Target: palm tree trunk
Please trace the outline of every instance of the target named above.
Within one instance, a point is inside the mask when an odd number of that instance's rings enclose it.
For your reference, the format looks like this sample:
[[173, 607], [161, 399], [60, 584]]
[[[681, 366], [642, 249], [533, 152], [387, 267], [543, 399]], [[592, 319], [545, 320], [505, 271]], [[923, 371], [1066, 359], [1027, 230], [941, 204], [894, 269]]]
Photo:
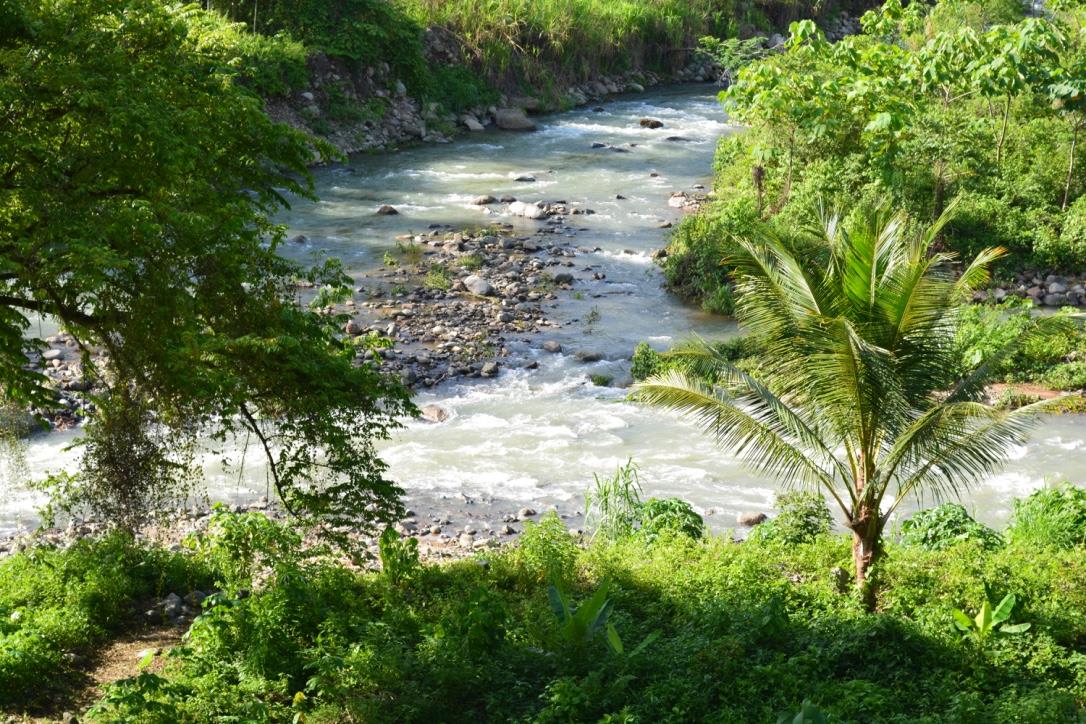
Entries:
[[856, 585], [868, 610], [873, 612], [876, 602], [876, 589], [870, 575], [872, 567], [880, 554], [879, 539], [881, 528], [878, 511], [865, 502], [860, 504], [858, 512], [853, 517], [848, 526], [853, 531], [853, 554]]

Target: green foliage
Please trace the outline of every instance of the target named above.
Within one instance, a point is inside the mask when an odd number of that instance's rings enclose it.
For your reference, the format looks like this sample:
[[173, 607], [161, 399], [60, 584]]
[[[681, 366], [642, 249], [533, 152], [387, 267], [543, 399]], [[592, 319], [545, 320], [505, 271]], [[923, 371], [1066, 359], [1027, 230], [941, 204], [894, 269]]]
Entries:
[[1011, 635], [1025, 632], [1031, 627], [1031, 623], [1007, 624], [1012, 614], [1016, 603], [1016, 596], [1010, 592], [994, 607], [986, 597], [976, 617], [971, 618], [959, 609], [953, 611], [955, 627], [962, 632], [963, 637], [977, 644], [982, 644], [995, 634], [1006, 634]]
[[1076, 546], [1086, 546], [1086, 489], [1067, 484], [1053, 488], [1042, 488], [1023, 500], [1016, 500], [1007, 533], [1010, 544], [1043, 547], [1069, 548]]
[[[854, 597], [839, 594], [828, 571], [850, 558], [850, 542], [844, 537], [823, 536], [812, 542], [769, 549], [712, 537], [663, 541], [649, 547], [637, 538], [574, 549], [561, 589], [562, 617], [557, 619], [538, 575], [516, 547], [488, 554], [485, 567], [476, 560], [421, 566], [413, 577], [397, 585], [380, 573], [349, 572], [311, 559], [282, 570], [244, 598], [225, 600], [203, 614], [164, 671], [116, 683], [105, 693], [114, 704], [104, 721], [288, 721], [300, 714], [308, 722], [352, 721], [777, 721], [780, 715], [887, 724], [904, 721], [1075, 721], [1082, 717], [1086, 659], [1080, 649], [1086, 629], [1086, 548], [1037, 552], [1021, 546], [995, 550], [896, 548], [881, 564], [880, 614], [863, 614]], [[1033, 626], [1014, 636], [991, 635], [980, 648], [956, 632], [952, 610], [964, 601], [981, 601], [986, 580], [1000, 587], [994, 601], [1015, 592], [1014, 616], [998, 625], [1028, 620]], [[625, 653], [607, 652], [606, 623], [620, 633]], [[560, 630], [578, 615], [585, 623], [567, 638]]]
[[1075, 361], [1055, 365], [1041, 376], [1041, 381], [1048, 387], [1058, 390], [1086, 390], [1086, 361]]
[[631, 374], [634, 380], [639, 381], [650, 377], [656, 373], [660, 367], [661, 355], [646, 342], [641, 342], [636, 346], [632, 356]]
[[301, 41], [310, 49], [352, 62], [359, 68], [387, 63], [395, 76], [415, 91], [426, 87], [426, 63], [423, 55], [422, 28], [407, 15], [400, 4], [374, 0], [232, 0], [224, 10], [234, 20], [248, 23], [254, 31], [267, 35], [284, 32]]
[[452, 279], [448, 269], [443, 264], [434, 264], [429, 269], [423, 280], [423, 285], [426, 289], [445, 291], [452, 287]]
[[379, 539], [379, 553], [382, 573], [395, 583], [402, 582], [413, 576], [419, 566], [418, 540], [412, 537], [404, 538], [392, 527], [387, 527], [382, 533]]
[[771, 542], [792, 545], [811, 542], [829, 533], [832, 525], [832, 518], [823, 496], [816, 492], [793, 491], [776, 495], [777, 516], [755, 527], [747, 540], [754, 542]]
[[149, 598], [208, 586], [208, 570], [191, 558], [137, 545], [127, 535], [115, 534], [99, 542], [80, 541], [65, 549], [38, 547], [0, 560], [0, 710], [14, 706], [47, 705], [52, 698], [77, 685], [79, 676], [71, 654], [86, 656], [107, 638], [131, 626], [132, 609]]
[[184, 543], [221, 576], [217, 584], [232, 592], [251, 588], [262, 572], [279, 566], [290, 567], [297, 565], [302, 555], [302, 536], [290, 527], [276, 522], [259, 512], [232, 513], [220, 504], [216, 504], [206, 529], [193, 533]]
[[[0, 385], [14, 402], [50, 407], [57, 401], [41, 374], [25, 365], [28, 348], [40, 348], [29, 319], [38, 313], [55, 318], [86, 347], [101, 347], [109, 356], [83, 359], [84, 373], [113, 389], [111, 394], [149, 401], [155, 422], [190, 442], [198, 437], [217, 447], [245, 437], [261, 444], [269, 460], [272, 483], [289, 510], [332, 531], [345, 524], [369, 526], [397, 517], [399, 488], [385, 478], [373, 447], [412, 409], [405, 389], [378, 369], [354, 344], [341, 339], [342, 316], [317, 314], [298, 307], [296, 280], [348, 290], [352, 282], [336, 262], [303, 270], [276, 253], [284, 231], [271, 220], [291, 197], [311, 193], [308, 165], [316, 158], [328, 158], [330, 148], [267, 118], [258, 99], [241, 85], [240, 70], [214, 50], [200, 51], [201, 36], [191, 27], [220, 27], [196, 6], [167, 5], [155, 0], [108, 0], [94, 2], [23, 3], [33, 31], [0, 44], [0, 103], [9, 110], [0, 121], [6, 168], [0, 182], [0, 259], [7, 281], [0, 307]], [[142, 485], [153, 487], [167, 457], [141, 453]]]
[[610, 582], [605, 580], [589, 598], [575, 609], [571, 606], [567, 596], [557, 585], [551, 584], [548, 589], [548, 596], [552, 610], [558, 620], [560, 638], [568, 646], [580, 652], [598, 637], [602, 635], [608, 650], [615, 654], [622, 654], [624, 649], [617, 631], [609, 618], [614, 603], [607, 597]]
[[572, 575], [572, 567], [577, 556], [578, 546], [565, 525], [552, 510], [541, 517], [538, 523], [527, 522], [519, 539], [518, 558], [524, 568], [542, 580], [565, 581]]
[[610, 478], [604, 478], [594, 475], [594, 487], [586, 493], [585, 520], [585, 528], [591, 530], [593, 539], [599, 537], [612, 541], [627, 537], [633, 533], [640, 516], [641, 501], [640, 497], [642, 491], [638, 475], [638, 467], [631, 458], [625, 464], [620, 466]]
[[196, 13], [188, 16], [188, 34], [197, 52], [215, 59], [233, 72], [244, 85], [262, 97], [283, 96], [306, 85], [308, 80], [306, 62], [307, 52], [305, 46], [285, 32], [272, 35], [265, 35], [249, 32], [242, 23], [230, 23], [217, 13]]
[[1082, 71], [1086, 40], [1080, 31], [1084, 16], [1080, 5], [1037, 17], [1025, 17], [1025, 6], [1015, 1], [908, 3], [891, 0], [863, 16], [863, 33], [830, 44], [810, 20], [792, 24], [784, 51], [745, 64], [721, 99], [730, 117], [748, 126], [746, 131], [720, 143], [717, 154], [715, 187], [723, 201], [686, 220], [675, 236], [675, 254], [666, 263], [669, 287], [698, 302], [724, 309], [729, 281], [714, 266], [738, 205], [773, 219], [781, 237], [801, 236], [821, 207], [888, 197], [916, 225], [938, 217], [954, 197], [960, 200], [957, 214], [941, 232], [940, 246], [968, 257], [995, 245], [1009, 250], [1006, 266], [1074, 271], [1086, 261], [1085, 205], [1077, 201], [1086, 189], [1077, 171], [1082, 161], [1081, 135], [1086, 126]]
[[744, 195], [733, 200], [714, 205], [710, 211], [685, 217], [668, 242], [668, 254], [663, 261], [665, 281], [669, 289], [685, 299], [698, 300], [706, 310], [721, 314], [731, 314], [735, 306], [729, 284], [729, 268], [723, 262], [730, 252], [732, 239], [750, 233], [760, 217], [755, 200]]
[[698, 53], [708, 58], [723, 69], [733, 73], [749, 63], [765, 57], [769, 52], [766, 46], [766, 38], [758, 36], [746, 39], [734, 38], [722, 39], [709, 36], [699, 38]]
[[651, 542], [663, 536], [683, 536], [695, 539], [701, 538], [705, 532], [704, 520], [688, 503], [678, 498], [650, 498], [639, 507], [640, 526], [639, 537]]
[[935, 508], [919, 511], [902, 522], [900, 540], [903, 545], [922, 547], [929, 550], [942, 550], [953, 547], [965, 542], [971, 542], [987, 550], [997, 549], [1004, 544], [1001, 536], [994, 530], [976, 521], [959, 503], [945, 503]]

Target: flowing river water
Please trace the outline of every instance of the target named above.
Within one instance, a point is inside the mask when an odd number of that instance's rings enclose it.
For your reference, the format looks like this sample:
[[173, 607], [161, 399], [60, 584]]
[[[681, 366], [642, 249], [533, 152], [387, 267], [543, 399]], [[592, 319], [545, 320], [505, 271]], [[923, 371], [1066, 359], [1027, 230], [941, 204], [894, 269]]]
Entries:
[[[596, 109], [583, 109], [541, 119], [539, 131], [524, 135], [488, 129], [446, 145], [430, 145], [382, 155], [359, 156], [346, 165], [317, 171], [318, 202], [298, 202], [282, 219], [292, 234], [304, 234], [309, 241], [288, 251], [300, 261], [315, 261], [326, 255], [339, 257], [351, 271], [376, 269], [397, 235], [424, 232], [432, 224], [468, 226], [498, 221], [513, 223], [528, 234], [540, 223], [504, 216], [501, 204], [487, 209], [469, 203], [478, 195], [512, 195], [526, 201], [559, 199], [596, 210], [594, 215], [570, 217], [578, 230], [573, 244], [601, 249], [576, 257], [577, 295], [565, 291], [548, 316], [563, 325], [549, 337], [563, 344], [563, 354], [544, 353], [538, 337], [516, 352], [539, 362], [537, 369], [505, 369], [496, 379], [453, 382], [419, 393], [417, 404], [439, 404], [450, 416], [439, 424], [412, 421], [379, 449], [392, 477], [407, 491], [407, 505], [418, 510], [496, 520], [500, 511], [555, 506], [575, 515], [595, 472], [604, 476], [631, 457], [639, 464], [645, 496], [679, 496], [693, 503], [714, 529], [734, 526], [737, 511], [771, 511], [776, 484], [751, 474], [732, 455], [718, 449], [690, 423], [672, 415], [627, 402], [624, 388], [594, 386], [590, 375], [629, 379], [629, 352], [642, 339], [661, 349], [696, 333], [713, 339], [737, 333], [734, 324], [682, 304], [665, 292], [650, 254], [667, 242], [663, 221], [676, 221], [683, 213], [667, 206], [670, 192], [708, 184], [717, 138], [736, 131], [723, 114], [710, 86], [684, 86], [620, 98]], [[1046, 418], [1003, 470], [973, 490], [965, 504], [983, 521], [1001, 526], [1006, 520], [1012, 500], [1052, 481], [1086, 479], [1086, 417], [1067, 416]], [[212, 499], [245, 500], [267, 493], [266, 469], [254, 453], [243, 467], [226, 468], [208, 459], [206, 469]], [[25, 453], [30, 475], [72, 467], [78, 453], [63, 450], [78, 434], [69, 432], [35, 437]], [[0, 495], [0, 532], [33, 525], [36, 496], [9, 485]], [[573, 358], [581, 350], [602, 354], [603, 360], [585, 365]], [[384, 203], [398, 208], [400, 215], [379, 217], [373, 211]], [[658, 130], [639, 126], [644, 116], [664, 122]], [[588, 266], [606, 278], [591, 282]], [[624, 149], [591, 148], [596, 142]]]

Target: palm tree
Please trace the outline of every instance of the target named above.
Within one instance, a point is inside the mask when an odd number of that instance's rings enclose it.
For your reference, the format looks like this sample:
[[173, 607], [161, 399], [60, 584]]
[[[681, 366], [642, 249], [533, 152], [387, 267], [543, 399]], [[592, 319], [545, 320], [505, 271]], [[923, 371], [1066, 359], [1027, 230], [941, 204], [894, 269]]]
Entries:
[[788, 485], [818, 486], [838, 506], [852, 535], [856, 582], [870, 608], [876, 600], [869, 573], [880, 554], [883, 526], [901, 501], [914, 494], [952, 495], [1001, 466], [1011, 445], [1020, 444], [1042, 403], [1007, 412], [983, 404], [983, 387], [993, 368], [1012, 349], [1005, 349], [960, 379], [953, 344], [962, 303], [988, 281], [988, 267], [1004, 251], [987, 249], [958, 274], [952, 253], [933, 253], [933, 242], [953, 211], [953, 204], [929, 229], [909, 233], [905, 215], [878, 208], [859, 212], [847, 223], [826, 214], [816, 234], [819, 261], [804, 263], [767, 227], [736, 241], [732, 265], [738, 322], [764, 342], [766, 350], [752, 371], [743, 371], [704, 342], [672, 353], [686, 362], [639, 384], [634, 393], [639, 399], [692, 416], [725, 448], [730, 449], [753, 468]]

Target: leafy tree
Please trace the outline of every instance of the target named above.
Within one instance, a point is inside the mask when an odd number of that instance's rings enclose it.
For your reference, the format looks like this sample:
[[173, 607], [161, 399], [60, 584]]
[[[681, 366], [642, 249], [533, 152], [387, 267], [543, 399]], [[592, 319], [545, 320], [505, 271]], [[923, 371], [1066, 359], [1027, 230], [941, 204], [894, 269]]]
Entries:
[[821, 232], [826, 261], [804, 265], [769, 229], [738, 241], [734, 259], [739, 324], [762, 339], [768, 349], [758, 370], [748, 374], [708, 346], [673, 353], [687, 357], [689, 367], [669, 370], [637, 385], [636, 392], [643, 401], [690, 415], [725, 448], [733, 450], [752, 467], [787, 484], [819, 486], [839, 507], [852, 534], [856, 580], [870, 607], [876, 600], [869, 577], [881, 551], [881, 536], [889, 515], [910, 495], [922, 492], [953, 493], [998, 468], [1011, 446], [1021, 441], [1041, 403], [1004, 413], [982, 403], [984, 385], [993, 365], [1023, 339], [1018, 338], [963, 378], [955, 378], [955, 332], [961, 303], [988, 280], [988, 266], [1002, 250], [986, 250], [956, 276], [951, 253], [932, 253], [932, 244], [949, 215], [923, 231], [907, 233], [904, 214], [883, 208], [862, 210], [845, 223], [836, 215], [825, 219]]
[[269, 458], [271, 479], [288, 510], [310, 520], [339, 525], [363, 514], [369, 520], [390, 519], [398, 508], [398, 489], [384, 477], [373, 447], [411, 407], [404, 389], [381, 375], [366, 353], [335, 334], [342, 319], [314, 314], [298, 305], [299, 279], [343, 293], [352, 282], [335, 263], [305, 271], [277, 254], [283, 231], [270, 220], [291, 194], [310, 194], [309, 161], [326, 156], [329, 149], [266, 117], [260, 100], [237, 83], [232, 66], [198, 50], [188, 21], [204, 12], [193, 6], [168, 6], [155, 0], [58, 1], [10, 0], [0, 10], [0, 208], [0, 384], [7, 398], [44, 407], [56, 399], [44, 376], [26, 363], [44, 344], [30, 334], [35, 315], [52, 316], [81, 344], [85, 372], [115, 393], [102, 402], [146, 401], [157, 424], [226, 442], [230, 437], [253, 436]]

